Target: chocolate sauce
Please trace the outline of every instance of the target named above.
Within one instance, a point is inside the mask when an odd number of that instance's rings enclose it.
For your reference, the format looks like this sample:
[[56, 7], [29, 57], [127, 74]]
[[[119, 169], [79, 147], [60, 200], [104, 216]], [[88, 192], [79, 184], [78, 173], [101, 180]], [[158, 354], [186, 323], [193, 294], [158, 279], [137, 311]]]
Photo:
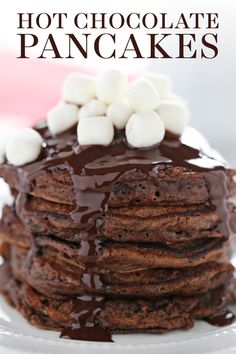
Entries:
[[[112, 144], [107, 147], [101, 146], [79, 147], [77, 141], [77, 136], [75, 127], [55, 137], [51, 137], [45, 125], [37, 129], [45, 141], [43, 151], [38, 161], [19, 169], [19, 190], [26, 193], [30, 191], [31, 185], [39, 175], [46, 170], [52, 172], [60, 170], [65, 170], [69, 172], [74, 187], [75, 197], [75, 204], [70, 216], [77, 224], [78, 232], [81, 237], [80, 256], [85, 266], [85, 271], [81, 280], [87, 290], [94, 289], [100, 289], [103, 285], [97, 272], [96, 260], [99, 253], [100, 243], [99, 238], [100, 234], [99, 229], [102, 216], [108, 209], [108, 200], [114, 185], [122, 175], [135, 171], [143, 171], [147, 174], [147, 178], [156, 178], [160, 170], [168, 167], [175, 166], [186, 168], [186, 172], [202, 172], [206, 180], [212, 205], [218, 210], [221, 219], [220, 232], [227, 237], [229, 233], [228, 220], [228, 212], [224, 200], [227, 195], [227, 180], [224, 163], [208, 156], [199, 148], [195, 148], [184, 142], [184, 136], [181, 140], [171, 137], [166, 137], [160, 145], [147, 149], [136, 149], [128, 146], [123, 131], [117, 134]], [[109, 335], [96, 326], [96, 321], [103, 305], [103, 301], [98, 301], [92, 297], [87, 300], [79, 298], [74, 301], [74, 309], [71, 315], [73, 319], [72, 329], [65, 329], [62, 333], [63, 338], [90, 340], [110, 340]]]
[[224, 308], [212, 315], [207, 318], [205, 318], [205, 321], [212, 325], [221, 327], [224, 326], [231, 325], [235, 320], [235, 315], [230, 311], [226, 308]]
[[113, 341], [110, 334], [106, 331], [101, 328], [102, 327], [96, 326], [98, 327], [83, 327], [78, 329], [71, 327], [73, 328], [67, 328], [63, 329], [61, 333], [60, 338], [65, 339], [80, 340], [87, 341], [108, 342], [113, 342]]
[[102, 297], [83, 296], [74, 300], [73, 307], [73, 311], [70, 316], [71, 316], [73, 322], [71, 327], [63, 329], [61, 333], [60, 338], [66, 339], [83, 340], [90, 341], [113, 342], [110, 333], [95, 324], [96, 315], [101, 311], [104, 301]]

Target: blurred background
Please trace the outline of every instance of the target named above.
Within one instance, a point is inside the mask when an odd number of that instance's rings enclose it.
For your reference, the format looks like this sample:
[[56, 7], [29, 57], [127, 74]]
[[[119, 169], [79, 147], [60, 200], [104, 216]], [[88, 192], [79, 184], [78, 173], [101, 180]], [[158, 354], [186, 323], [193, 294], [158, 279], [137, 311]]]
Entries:
[[[114, 2], [107, 0], [76, 2], [71, 0], [60, 0], [54, 1], [42, 0], [38, 1], [26, 0], [9, 0], [0, 4], [0, 136], [0, 149], [14, 129], [32, 124], [44, 118], [48, 109], [58, 102], [62, 83], [66, 75], [72, 71], [99, 72], [110, 66], [119, 67], [132, 74], [139, 73], [143, 70], [151, 70], [168, 74], [172, 78], [174, 91], [187, 100], [191, 114], [190, 124], [198, 129], [209, 139], [211, 144], [221, 152], [230, 162], [236, 166], [236, 116], [235, 112], [236, 100], [236, 47], [235, 43], [236, 33], [236, 5], [235, 1], [201, 0], [165, 0], [125, 1]], [[68, 12], [72, 14], [79, 12], [121, 12], [125, 14], [132, 12], [156, 12], [167, 12], [173, 17], [182, 12], [218, 12], [220, 25], [219, 34], [219, 56], [213, 60], [188, 59], [152, 60], [143, 59], [137, 60], [100, 60], [94, 55], [90, 55], [89, 60], [75, 59], [64, 60], [42, 59], [15, 59], [19, 53], [19, 39], [17, 35], [17, 12]], [[117, 46], [122, 46], [127, 36], [126, 31], [119, 30], [119, 36], [120, 40]], [[43, 40], [52, 30], [40, 30], [39, 37]], [[141, 39], [144, 33], [140, 30], [135, 32], [136, 37]], [[73, 31], [69, 24], [66, 29], [67, 34]], [[61, 41], [60, 48], [67, 45]], [[33, 49], [31, 53], [36, 55]]]

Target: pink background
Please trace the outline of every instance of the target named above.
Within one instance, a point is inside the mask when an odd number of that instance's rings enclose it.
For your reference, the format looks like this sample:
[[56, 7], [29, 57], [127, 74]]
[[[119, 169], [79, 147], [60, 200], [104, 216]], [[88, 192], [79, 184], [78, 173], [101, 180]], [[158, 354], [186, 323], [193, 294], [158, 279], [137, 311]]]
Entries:
[[69, 67], [71, 66], [58, 65], [48, 61], [38, 60], [29, 60], [25, 59], [17, 60], [13, 54], [0, 53], [1, 60], [0, 71], [0, 122], [7, 122], [9, 124], [13, 123], [19, 127], [22, 126], [27, 126], [42, 120], [45, 116], [48, 110], [60, 100], [60, 92], [63, 81], [67, 74], [74, 70], [86, 71], [81, 68]]

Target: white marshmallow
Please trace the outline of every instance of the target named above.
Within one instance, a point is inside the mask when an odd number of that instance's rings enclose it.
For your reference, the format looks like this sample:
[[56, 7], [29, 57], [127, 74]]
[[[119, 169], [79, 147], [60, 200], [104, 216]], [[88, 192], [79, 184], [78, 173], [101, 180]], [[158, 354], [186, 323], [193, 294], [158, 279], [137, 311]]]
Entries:
[[[3, 115], [1, 116], [0, 114], [0, 130], [1, 134], [0, 145], [0, 164], [4, 162], [5, 160], [6, 146], [9, 140], [17, 128], [16, 129], [15, 125], [10, 123], [11, 121], [12, 120], [8, 119], [8, 116]], [[18, 116], [14, 117], [14, 115], [12, 121], [15, 122], [20, 121], [21, 118], [25, 118], [24, 117]]]
[[170, 78], [166, 75], [157, 73], [150, 72], [146, 72], [144, 75], [144, 77], [152, 83], [158, 92], [161, 99], [165, 99], [168, 95], [171, 89], [171, 82]]
[[151, 82], [146, 79], [142, 78], [140, 78], [135, 80], [128, 85], [126, 96], [131, 106], [135, 111], [150, 110], [155, 110], [157, 107], [160, 101], [160, 99], [159, 95], [154, 86]]
[[71, 73], [73, 74], [68, 75], [63, 85], [62, 92], [62, 98], [66, 101], [72, 103], [79, 104], [77, 105], [82, 105], [86, 103], [90, 100], [95, 97], [96, 91], [96, 82], [95, 78], [92, 77], [87, 75], [75, 73]]
[[15, 166], [19, 166], [24, 165], [33, 161], [37, 159], [40, 153], [42, 147], [43, 141], [42, 137], [36, 130], [29, 128], [25, 128], [17, 131], [12, 137], [9, 141], [6, 148], [6, 156], [8, 161]]
[[84, 145], [103, 145], [107, 146], [108, 145], [112, 142], [114, 135], [114, 128], [110, 119], [104, 116], [101, 116], [97, 117], [91, 117], [88, 119], [81, 119], [79, 122], [77, 132], [77, 136], [79, 144], [83, 146]]
[[170, 91], [166, 97], [165, 100], [176, 101], [186, 106], [187, 106], [187, 101], [183, 98], [175, 93], [171, 91]]
[[110, 118], [114, 126], [118, 129], [123, 129], [128, 121], [130, 117], [133, 113], [133, 111], [129, 104], [126, 100], [123, 99], [123, 100], [115, 102], [108, 106], [107, 110], [107, 114], [108, 118]]
[[47, 124], [50, 131], [52, 135], [55, 135], [67, 130], [77, 123], [78, 121], [78, 108], [76, 105], [67, 103], [59, 103], [59, 104], [50, 110], [47, 115]]
[[15, 199], [12, 195], [11, 192], [9, 185], [2, 179], [4, 178], [0, 178], [0, 188], [1, 192], [0, 205], [0, 218], [1, 220], [2, 216], [3, 209], [5, 205], [12, 206], [14, 205]]
[[109, 70], [103, 73], [99, 79], [98, 78], [96, 94], [98, 98], [102, 101], [108, 104], [120, 99], [124, 93], [127, 79], [123, 72], [118, 70], [112, 69], [114, 70]]
[[126, 126], [126, 137], [129, 144], [134, 147], [139, 148], [151, 147], [159, 143], [163, 140], [165, 133], [165, 128], [163, 123], [161, 119], [158, 114], [154, 111], [147, 110], [149, 111], [144, 111], [133, 114], [129, 120]]
[[166, 130], [172, 133], [177, 135], [181, 135], [183, 131], [187, 124], [188, 118], [188, 112], [185, 106], [179, 102], [175, 101], [162, 100], [160, 104], [157, 109], [157, 112], [160, 116], [164, 123], [165, 127]]
[[86, 104], [80, 108], [79, 113], [79, 119], [84, 118], [100, 116], [102, 116], [106, 114], [106, 104], [99, 100], [95, 99], [93, 99]]

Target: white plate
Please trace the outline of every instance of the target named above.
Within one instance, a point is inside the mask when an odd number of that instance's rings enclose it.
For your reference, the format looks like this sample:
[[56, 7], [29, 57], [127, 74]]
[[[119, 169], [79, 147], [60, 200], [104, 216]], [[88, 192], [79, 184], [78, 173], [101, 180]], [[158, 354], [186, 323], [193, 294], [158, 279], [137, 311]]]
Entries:
[[192, 330], [184, 331], [174, 331], [170, 333], [162, 335], [142, 335], [138, 334], [128, 335], [117, 335], [113, 336], [115, 343], [100, 343], [65, 340], [59, 339], [59, 333], [41, 330], [31, 326], [27, 322], [19, 313], [8, 305], [0, 297], [0, 354], [65, 354], [69, 352], [69, 354], [103, 354], [110, 353], [114, 354], [119, 353], [125, 354], [133, 353], [137, 354], [141, 353], [170, 354], [211, 354], [236, 353], [236, 323], [230, 326], [220, 328], [211, 326], [203, 321], [196, 322], [195, 326]]

